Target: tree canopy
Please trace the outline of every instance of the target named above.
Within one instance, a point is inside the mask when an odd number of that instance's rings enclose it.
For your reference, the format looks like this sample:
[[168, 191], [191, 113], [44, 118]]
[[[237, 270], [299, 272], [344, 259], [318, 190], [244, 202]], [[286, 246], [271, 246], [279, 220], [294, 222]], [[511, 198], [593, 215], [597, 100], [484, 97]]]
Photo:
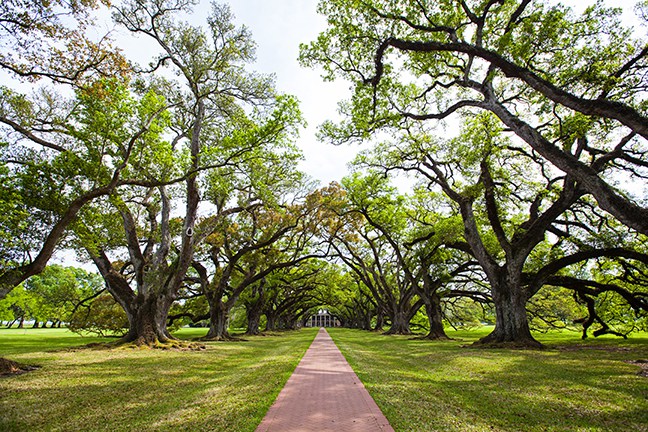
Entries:
[[[581, 15], [562, 5], [539, 1], [416, 1], [322, 0], [318, 10], [327, 17], [330, 27], [311, 43], [302, 45], [301, 60], [304, 65], [322, 67], [325, 79], [345, 78], [352, 83], [352, 98], [339, 104], [344, 117], [339, 123], [325, 122], [320, 134], [334, 144], [363, 141], [377, 141], [374, 152], [358, 159], [359, 165], [382, 171], [385, 175], [398, 171], [414, 174], [422, 190], [446, 196], [447, 216], [460, 215], [463, 222], [463, 249], [478, 262], [488, 282], [496, 311], [496, 329], [482, 342], [535, 344], [528, 327], [527, 303], [551, 278], [558, 286], [587, 287], [586, 279], [560, 285], [557, 274], [537, 284], [528, 282], [539, 263], [562, 269], [558, 263], [573, 251], [567, 246], [579, 225], [597, 235], [610, 219], [598, 207], [626, 226], [623, 245], [648, 234], [645, 203], [646, 155], [646, 42], [620, 22], [620, 9], [606, 8], [600, 2], [587, 7]], [[639, 294], [635, 312], [645, 314], [645, 294]], [[607, 249], [599, 243], [599, 260]], [[588, 249], [591, 245], [572, 245], [577, 249]]]
[[[371, 148], [359, 154], [346, 177], [321, 188], [297, 168], [302, 155], [296, 140], [305, 123], [296, 97], [278, 92], [272, 76], [251, 71], [256, 46], [247, 27], [237, 25], [228, 6], [214, 2], [203, 23], [182, 21], [197, 0], [127, 0], [114, 5], [102, 2], [35, 2], [20, 12], [21, 2], [8, 1], [0, 9], [0, 67], [15, 80], [0, 87], [0, 300], [5, 298], [0, 314], [10, 320], [28, 316], [37, 321], [66, 321], [99, 328], [89, 311], [125, 334], [123, 340], [144, 344], [173, 343], [169, 325], [205, 322], [211, 339], [229, 338], [227, 325], [234, 310], [254, 335], [265, 322], [268, 329], [297, 327], [319, 308], [331, 310], [346, 325], [410, 334], [414, 325], [426, 328], [428, 338], [445, 338], [444, 327], [494, 321], [495, 330], [480, 342], [537, 346], [531, 330], [579, 325], [583, 336], [611, 333], [622, 336], [648, 325], [647, 177], [646, 76], [647, 41], [620, 19], [621, 10], [596, 2], [577, 13], [564, 5], [541, 0], [457, 0], [400, 2], [392, 0], [320, 0], [318, 8], [330, 24], [315, 41], [301, 45], [301, 64], [322, 69], [324, 79], [342, 78], [351, 82], [351, 99], [340, 102], [341, 119], [320, 125], [321, 140], [334, 144], [371, 143]], [[106, 11], [125, 34], [144, 38], [153, 48], [147, 65], [128, 63], [112, 39], [88, 37], [97, 10]], [[63, 248], [94, 264], [105, 284], [79, 298], [75, 272], [47, 265], [55, 252]], [[396, 186], [393, 177], [409, 176], [408, 187]], [[645, 18], [644, 1], [636, 9]], [[36, 83], [29, 91], [21, 84]]]

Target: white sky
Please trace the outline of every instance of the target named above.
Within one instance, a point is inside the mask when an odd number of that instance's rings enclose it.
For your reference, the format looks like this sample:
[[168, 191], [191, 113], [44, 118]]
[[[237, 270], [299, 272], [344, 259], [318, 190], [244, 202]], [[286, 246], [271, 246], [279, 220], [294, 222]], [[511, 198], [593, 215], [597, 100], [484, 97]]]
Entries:
[[[323, 81], [318, 71], [300, 67], [297, 60], [299, 53], [299, 44], [315, 40], [318, 34], [326, 28], [326, 19], [316, 12], [317, 0], [218, 0], [227, 2], [236, 17], [235, 24], [249, 27], [257, 44], [257, 63], [253, 68], [259, 72], [276, 74], [278, 91], [295, 95], [300, 101], [302, 111], [308, 123], [307, 129], [303, 131], [297, 142], [304, 152], [305, 160], [300, 166], [302, 170], [325, 185], [334, 180], [338, 181], [348, 173], [347, 165], [360, 149], [357, 145], [335, 146], [317, 141], [315, 136], [318, 126], [326, 120], [339, 118], [337, 111], [337, 103], [350, 96], [348, 83], [340, 81], [332, 83]], [[603, 0], [606, 5], [624, 8], [624, 16], [628, 21], [636, 23], [632, 10], [636, 0]], [[595, 0], [558, 0], [580, 12], [589, 4], [593, 4]], [[202, 0], [200, 5], [196, 10], [198, 16], [209, 11], [210, 0]]]
[[[320, 142], [316, 138], [317, 127], [326, 120], [339, 118], [337, 111], [337, 102], [350, 98], [349, 84], [343, 81], [325, 82], [321, 79], [319, 71], [300, 67], [298, 62], [299, 44], [313, 41], [326, 27], [326, 19], [316, 12], [317, 0], [216, 0], [220, 3], [228, 3], [235, 16], [236, 26], [244, 25], [249, 28], [257, 45], [257, 62], [251, 68], [258, 72], [271, 73], [276, 76], [277, 87], [280, 92], [294, 95], [299, 99], [301, 109], [308, 125], [297, 140], [297, 144], [303, 151], [305, 160], [300, 164], [300, 169], [323, 185], [339, 180], [348, 173], [348, 164], [361, 148], [356, 145], [335, 146]], [[204, 25], [211, 8], [211, 0], [201, 0], [189, 20], [196, 25]], [[131, 44], [125, 47], [126, 53], [146, 64], [151, 53], [146, 51], [146, 40], [141, 40], [142, 44]], [[632, 9], [636, 0], [603, 0], [608, 6], [623, 6], [626, 19], [633, 16]], [[566, 4], [581, 12], [586, 5], [592, 4], [595, 0], [548, 0]], [[117, 31], [126, 39], [132, 41], [132, 36], [122, 29]]]
[[[315, 136], [318, 127], [324, 120], [337, 118], [337, 102], [349, 97], [349, 85], [343, 81], [333, 82], [323, 82], [318, 71], [300, 67], [298, 62], [299, 44], [313, 41], [326, 27], [326, 19], [316, 13], [317, 0], [216, 0], [220, 3], [228, 3], [235, 17], [234, 23], [237, 27], [245, 24], [257, 45], [257, 62], [248, 68], [257, 72], [275, 75], [278, 92], [295, 95], [300, 100], [300, 107], [308, 125], [297, 140], [297, 144], [303, 151], [305, 160], [298, 167], [311, 177], [319, 181], [322, 186], [334, 181], [338, 181], [347, 174], [347, 165], [359, 150], [357, 146], [335, 146], [318, 142]], [[141, 36], [135, 44], [131, 34], [119, 27], [113, 35], [119, 40], [129, 41], [121, 46], [129, 58], [147, 66], [152, 53], [147, 47], [156, 48]], [[206, 19], [211, 10], [211, 0], [202, 0], [187, 19], [194, 25], [206, 25]]]
[[324, 120], [337, 118], [337, 102], [349, 97], [349, 84], [342, 81], [324, 83], [318, 71], [300, 67], [297, 60], [299, 53], [299, 43], [307, 43], [316, 39], [318, 34], [326, 28], [326, 19], [316, 13], [317, 0], [229, 0], [230, 8], [236, 16], [236, 23], [245, 25], [251, 30], [253, 38], [258, 45], [256, 71], [276, 74], [278, 89], [282, 92], [295, 95], [301, 102], [300, 106], [308, 124], [307, 128], [301, 135], [297, 142], [304, 152], [305, 160], [299, 167], [310, 176], [320, 181], [323, 186], [334, 180], [339, 181], [347, 172], [346, 164], [352, 159], [358, 150], [357, 146], [335, 146], [318, 142], [315, 136], [317, 128]]

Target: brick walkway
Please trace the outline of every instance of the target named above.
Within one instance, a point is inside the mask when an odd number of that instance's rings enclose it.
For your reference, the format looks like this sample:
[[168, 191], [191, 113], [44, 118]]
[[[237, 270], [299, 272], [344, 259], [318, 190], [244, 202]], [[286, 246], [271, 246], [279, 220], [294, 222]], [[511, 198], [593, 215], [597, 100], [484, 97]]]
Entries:
[[326, 331], [322, 328], [262, 421], [255, 432], [306, 432], [311, 431], [360, 432], [393, 431], [393, 429], [349, 365]]

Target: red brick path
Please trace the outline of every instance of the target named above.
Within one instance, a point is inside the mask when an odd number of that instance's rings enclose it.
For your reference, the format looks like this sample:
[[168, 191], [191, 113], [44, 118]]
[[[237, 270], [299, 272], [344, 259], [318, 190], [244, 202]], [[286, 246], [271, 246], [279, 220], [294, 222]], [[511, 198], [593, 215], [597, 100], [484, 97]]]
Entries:
[[326, 331], [322, 328], [262, 421], [255, 432], [306, 432], [310, 431], [361, 432], [394, 431]]

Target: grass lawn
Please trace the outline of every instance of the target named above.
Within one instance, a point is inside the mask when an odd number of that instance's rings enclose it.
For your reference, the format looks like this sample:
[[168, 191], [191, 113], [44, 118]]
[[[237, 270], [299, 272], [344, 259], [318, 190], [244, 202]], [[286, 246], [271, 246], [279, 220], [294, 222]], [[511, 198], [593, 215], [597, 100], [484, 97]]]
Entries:
[[648, 334], [625, 340], [609, 337], [581, 342], [578, 334], [566, 332], [537, 335], [538, 339], [548, 347], [544, 350], [478, 349], [461, 347], [486, 334], [487, 329], [471, 332], [448, 332], [456, 340], [441, 342], [422, 341], [403, 336], [389, 336], [347, 329], [332, 329], [328, 331], [396, 431], [630, 431], [648, 431], [648, 378], [637, 375], [640, 367], [625, 362], [641, 359], [648, 360]]
[[[532, 351], [501, 349], [483, 350], [462, 347], [487, 333], [487, 329], [470, 332], [449, 332], [454, 341], [433, 342], [345, 329], [328, 329], [331, 335], [387, 417], [397, 431], [648, 431], [648, 378], [637, 375], [639, 366], [625, 362], [641, 359], [648, 360], [648, 334], [625, 341], [610, 337], [580, 342], [577, 334], [565, 332], [538, 336], [548, 349]], [[60, 329], [0, 329], [0, 355], [22, 363], [41, 365], [40, 369], [23, 375], [0, 379], [0, 431], [224, 431], [241, 432], [255, 429], [314, 337], [316, 329], [247, 338], [247, 342], [206, 343], [207, 349], [202, 351], [168, 351], [144, 349], [74, 349], [79, 345], [106, 340], [79, 336]], [[187, 339], [204, 335], [206, 329], [182, 329], [176, 336]]]
[[[183, 431], [254, 431], [315, 336], [315, 330], [279, 333], [270, 336], [248, 337], [246, 342], [223, 342], [205, 343], [207, 348], [202, 351], [170, 351], [130, 348], [93, 350], [68, 348], [106, 339], [81, 337], [62, 329], [0, 329], [0, 356], [26, 364], [40, 365], [41, 369], [21, 375], [0, 379], [0, 431]], [[176, 335], [185, 339], [204, 335], [206, 329], [184, 329]]]

